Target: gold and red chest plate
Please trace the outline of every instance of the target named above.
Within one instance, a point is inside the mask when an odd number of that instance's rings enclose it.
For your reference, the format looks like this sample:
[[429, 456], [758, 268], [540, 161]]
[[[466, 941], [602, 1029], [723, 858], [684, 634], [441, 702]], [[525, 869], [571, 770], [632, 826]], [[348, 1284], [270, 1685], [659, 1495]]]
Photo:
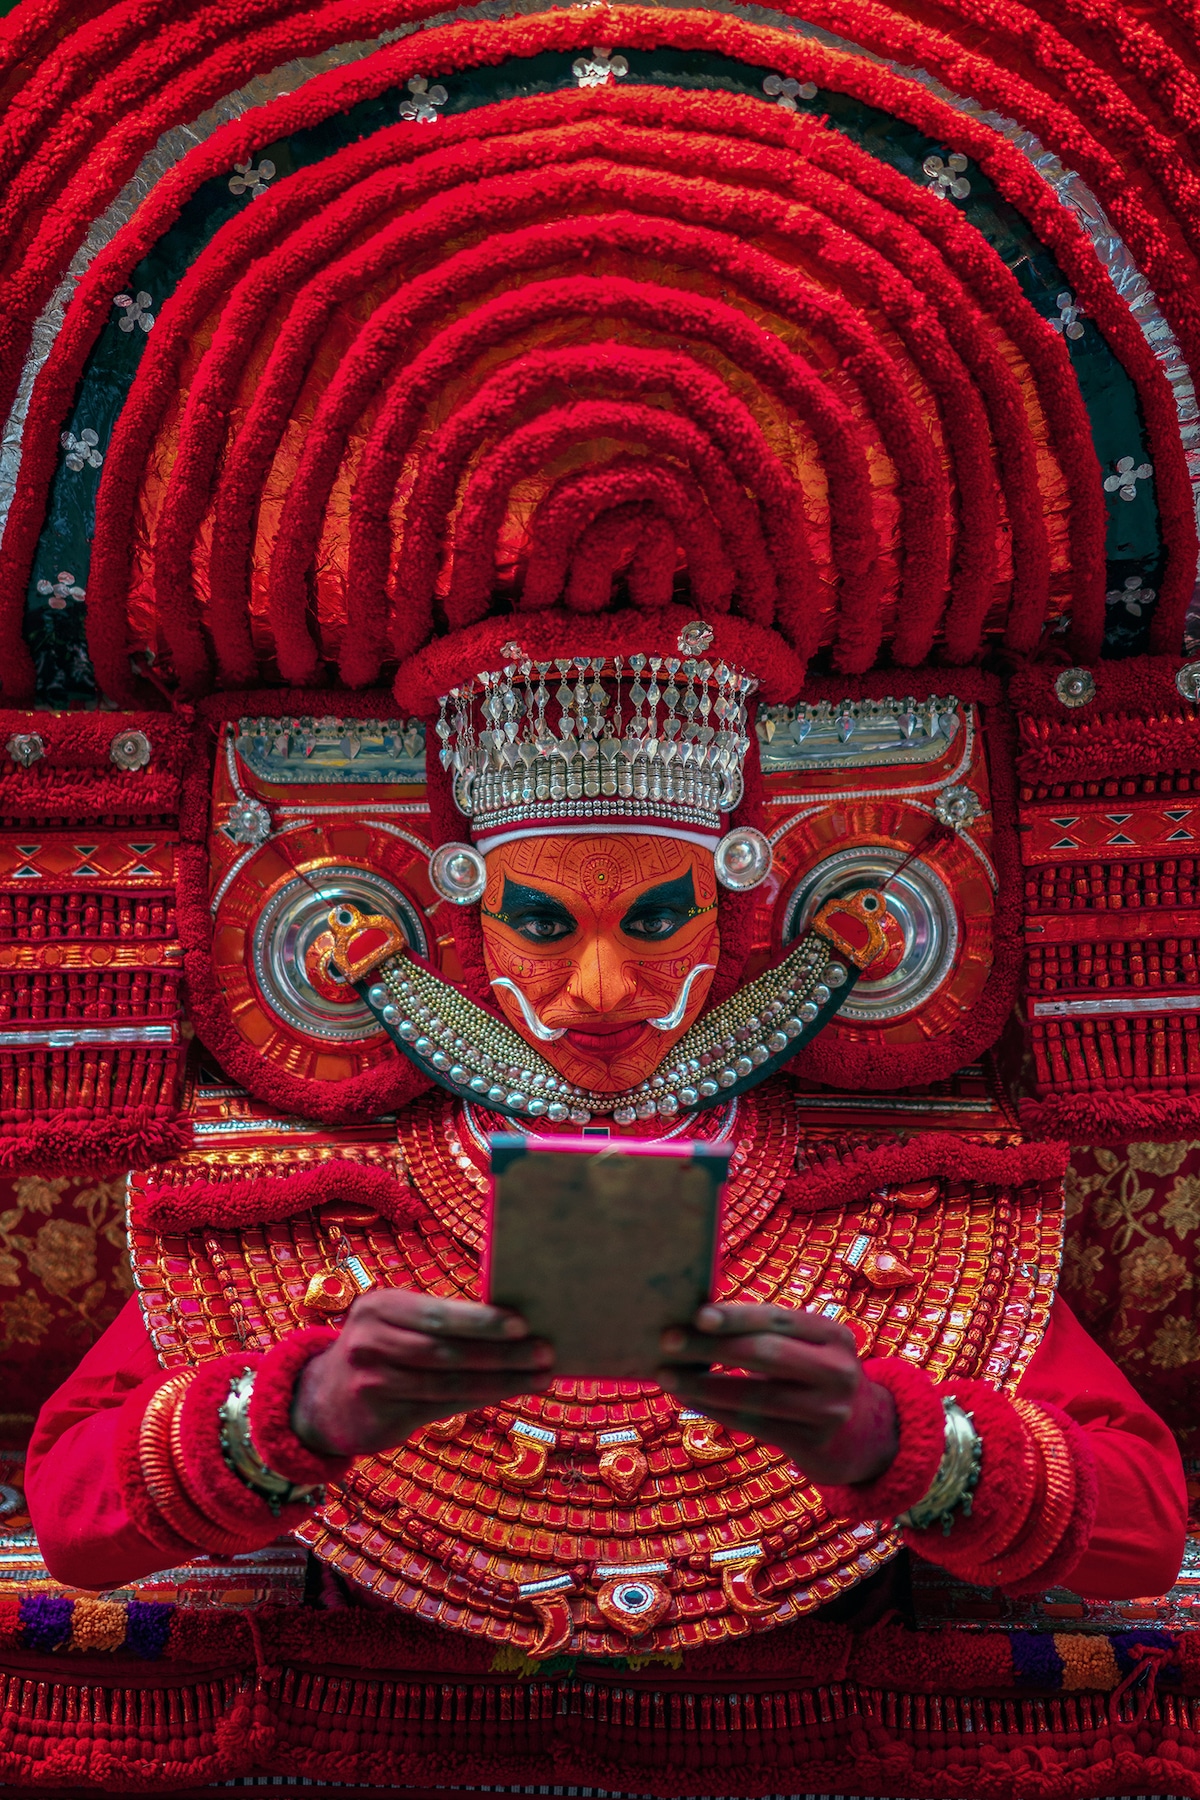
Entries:
[[[691, 1415], [649, 1383], [559, 1380], [547, 1395], [446, 1420], [386, 1454], [362, 1458], [298, 1535], [355, 1586], [432, 1622], [481, 1634], [527, 1654], [668, 1652], [797, 1619], [859, 1582], [896, 1552], [896, 1534], [831, 1519], [817, 1494], [780, 1452]], [[394, 1141], [331, 1143], [331, 1135], [253, 1117], [131, 1185], [131, 1249], [146, 1322], [160, 1358], [169, 1367], [243, 1347], [256, 1350], [316, 1316], [304, 1302], [313, 1278], [333, 1268], [339, 1242], [373, 1283], [476, 1296], [489, 1118], [434, 1095], [405, 1110]], [[902, 1355], [940, 1378], [978, 1374], [1011, 1391], [1038, 1345], [1053, 1295], [1063, 1223], [1057, 1183], [998, 1190], [938, 1179], [863, 1194], [857, 1202], [813, 1212], [782, 1196], [803, 1142], [797, 1098], [782, 1080], [692, 1124], [695, 1134], [735, 1142], [720, 1293], [837, 1315], [852, 1327], [864, 1354]], [[231, 1229], [167, 1229], [173, 1191], [194, 1207], [198, 1181], [218, 1200], [224, 1184], [256, 1171], [265, 1194], [324, 1156], [392, 1169], [397, 1181], [394, 1217], [332, 1201], [270, 1221]], [[845, 1148], [822, 1130], [810, 1137], [825, 1165]]]

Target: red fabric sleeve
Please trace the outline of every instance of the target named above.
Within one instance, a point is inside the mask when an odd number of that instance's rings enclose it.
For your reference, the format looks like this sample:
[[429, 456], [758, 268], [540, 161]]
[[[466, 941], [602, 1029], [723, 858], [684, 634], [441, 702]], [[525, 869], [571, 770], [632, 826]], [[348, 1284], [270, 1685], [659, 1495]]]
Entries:
[[1081, 1558], [1062, 1579], [1074, 1591], [1089, 1599], [1125, 1599], [1162, 1594], [1176, 1582], [1186, 1539], [1187, 1499], [1181, 1456], [1171, 1432], [1140, 1397], [1117, 1367], [1088, 1335], [1060, 1296], [1053, 1304], [1048, 1329], [1017, 1390], [1022, 1399], [1059, 1408], [1086, 1434], [1095, 1458], [1097, 1501], [1090, 1537]]
[[[306, 1358], [326, 1345], [332, 1333], [316, 1331], [288, 1335], [265, 1355], [233, 1353], [202, 1363], [178, 1410], [179, 1442], [178, 1471], [190, 1498], [219, 1530], [245, 1539], [247, 1549], [262, 1545], [302, 1524], [314, 1508], [310, 1503], [294, 1502], [273, 1513], [262, 1493], [246, 1485], [226, 1462], [221, 1446], [220, 1408], [230, 1390], [231, 1379], [250, 1366], [260, 1373], [269, 1362], [273, 1365], [267, 1376], [279, 1370], [286, 1378], [261, 1397], [268, 1403], [259, 1415], [270, 1424], [270, 1440], [288, 1453], [293, 1466], [306, 1456], [315, 1468], [317, 1483], [344, 1472], [350, 1459], [316, 1459], [293, 1437], [286, 1421], [291, 1404], [291, 1388]], [[274, 1417], [268, 1407], [275, 1401]]]
[[132, 1298], [67, 1380], [42, 1407], [29, 1446], [26, 1467], [26, 1492], [41, 1554], [53, 1578], [69, 1585], [100, 1591], [161, 1570], [169, 1561], [162, 1546], [141, 1533], [128, 1512], [118, 1472], [118, 1447], [123, 1403], [134, 1391], [165, 1373], [158, 1365], [136, 1298]]
[[[1018, 1406], [979, 1380], [947, 1382], [947, 1387], [973, 1417], [983, 1441], [982, 1471], [970, 1514], [960, 1512], [947, 1536], [936, 1526], [904, 1533], [910, 1549], [971, 1581], [1013, 1593], [1037, 1593], [1061, 1582], [1088, 1599], [1128, 1599], [1161, 1594], [1172, 1586], [1180, 1568], [1186, 1536], [1187, 1502], [1181, 1456], [1170, 1432], [1058, 1298], [1052, 1308], [1047, 1331], [1017, 1390]], [[882, 1480], [856, 1487], [819, 1489], [833, 1511], [848, 1518], [893, 1517], [921, 1496], [932, 1470], [917, 1481], [905, 1440], [914, 1429], [927, 1466], [931, 1453], [923, 1440], [931, 1435], [919, 1403], [919, 1383], [926, 1382], [931, 1398], [939, 1392], [922, 1372], [904, 1368], [905, 1381], [914, 1393], [906, 1405], [897, 1394], [904, 1481]], [[879, 1380], [890, 1362], [866, 1363], [867, 1373]]]
[[[140, 1528], [125, 1497], [131, 1423], [125, 1404], [134, 1394], [139, 1418], [142, 1388], [147, 1399], [168, 1373], [159, 1367], [135, 1297], [41, 1410], [30, 1444], [26, 1468], [26, 1490], [41, 1554], [53, 1578], [75, 1587], [104, 1591], [170, 1566], [172, 1543], [179, 1559], [199, 1553], [160, 1525], [156, 1540]], [[279, 1520], [226, 1470], [220, 1455], [215, 1397], [208, 1395], [211, 1405], [195, 1424], [205, 1435], [209, 1480], [224, 1502], [214, 1509], [214, 1523], [221, 1525], [225, 1512], [237, 1513], [237, 1530], [246, 1536], [246, 1548], [269, 1544], [305, 1515], [303, 1509], [291, 1508]], [[225, 1358], [217, 1372], [226, 1388], [233, 1359]], [[305, 1334], [307, 1354], [324, 1341], [322, 1334]], [[282, 1422], [268, 1421], [282, 1444], [285, 1430]], [[340, 1459], [331, 1466], [338, 1473], [345, 1465]], [[279, 1361], [283, 1346], [271, 1353]]]
[[848, 1485], [815, 1483], [829, 1511], [835, 1516], [856, 1520], [892, 1519], [916, 1503], [928, 1492], [941, 1462], [945, 1445], [945, 1417], [941, 1396], [927, 1374], [896, 1357], [869, 1359], [862, 1364], [865, 1377], [887, 1388], [893, 1399], [899, 1442], [896, 1455], [884, 1473], [872, 1481]]

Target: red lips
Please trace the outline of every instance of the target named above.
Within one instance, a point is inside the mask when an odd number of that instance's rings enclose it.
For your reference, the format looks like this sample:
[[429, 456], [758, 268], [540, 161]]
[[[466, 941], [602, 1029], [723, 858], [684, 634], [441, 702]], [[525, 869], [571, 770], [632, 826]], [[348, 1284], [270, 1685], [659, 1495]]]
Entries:
[[630, 1024], [604, 1027], [598, 1024], [589, 1029], [570, 1027], [565, 1034], [565, 1040], [575, 1050], [585, 1054], [606, 1057], [618, 1055], [636, 1043], [646, 1028], [646, 1020]]

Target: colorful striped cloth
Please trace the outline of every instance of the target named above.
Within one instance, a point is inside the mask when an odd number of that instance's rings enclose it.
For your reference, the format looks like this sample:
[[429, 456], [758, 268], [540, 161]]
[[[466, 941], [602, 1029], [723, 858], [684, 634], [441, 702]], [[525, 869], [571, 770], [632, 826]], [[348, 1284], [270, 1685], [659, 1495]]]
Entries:
[[[1156, 1629], [1138, 1629], [1106, 1634], [993, 1629], [980, 1634], [902, 1633], [905, 1661], [936, 1663], [946, 1691], [971, 1692], [985, 1674], [978, 1657], [986, 1644], [986, 1676], [981, 1685], [1046, 1694], [1073, 1692], [1111, 1693], [1153, 1663], [1158, 1686], [1192, 1688], [1200, 1674], [1200, 1633], [1179, 1633]], [[0, 1655], [6, 1646], [40, 1652], [121, 1652], [149, 1661], [187, 1654], [200, 1633], [212, 1647], [208, 1610], [142, 1600], [115, 1601], [53, 1593], [29, 1593], [17, 1599], [0, 1601]], [[306, 1616], [305, 1631], [315, 1652], [330, 1616], [315, 1610]], [[880, 1667], [879, 1676], [895, 1678], [901, 1669]], [[882, 1664], [892, 1662], [882, 1642], [878, 1644]]]

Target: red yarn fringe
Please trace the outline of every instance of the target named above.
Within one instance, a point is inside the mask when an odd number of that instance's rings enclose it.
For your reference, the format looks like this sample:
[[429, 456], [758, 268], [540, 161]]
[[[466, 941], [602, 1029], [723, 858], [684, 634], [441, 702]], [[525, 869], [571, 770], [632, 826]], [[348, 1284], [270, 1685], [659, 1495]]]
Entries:
[[1018, 1107], [1021, 1126], [1031, 1137], [1062, 1140], [1070, 1144], [1117, 1146], [1136, 1141], [1169, 1141], [1196, 1137], [1200, 1132], [1200, 1095], [1170, 1094], [1123, 1095], [1111, 1094], [1055, 1094], [1042, 1099], [1021, 1097]]
[[815, 1173], [790, 1177], [782, 1192], [794, 1210], [811, 1213], [854, 1204], [876, 1189], [898, 1188], [923, 1180], [935, 1178], [999, 1188], [1014, 1188], [1033, 1183], [1061, 1183], [1069, 1160], [1069, 1147], [1064, 1141], [1018, 1144], [1005, 1148], [972, 1143], [946, 1132], [923, 1132], [903, 1143], [896, 1140], [850, 1150], [834, 1166]]
[[385, 1170], [347, 1159], [334, 1158], [316, 1165], [223, 1180], [214, 1175], [172, 1186], [148, 1185], [132, 1198], [132, 1212], [138, 1223], [154, 1231], [184, 1232], [205, 1227], [237, 1229], [285, 1218], [334, 1198], [371, 1208], [393, 1223], [404, 1223], [416, 1216], [420, 1209], [411, 1192]]

